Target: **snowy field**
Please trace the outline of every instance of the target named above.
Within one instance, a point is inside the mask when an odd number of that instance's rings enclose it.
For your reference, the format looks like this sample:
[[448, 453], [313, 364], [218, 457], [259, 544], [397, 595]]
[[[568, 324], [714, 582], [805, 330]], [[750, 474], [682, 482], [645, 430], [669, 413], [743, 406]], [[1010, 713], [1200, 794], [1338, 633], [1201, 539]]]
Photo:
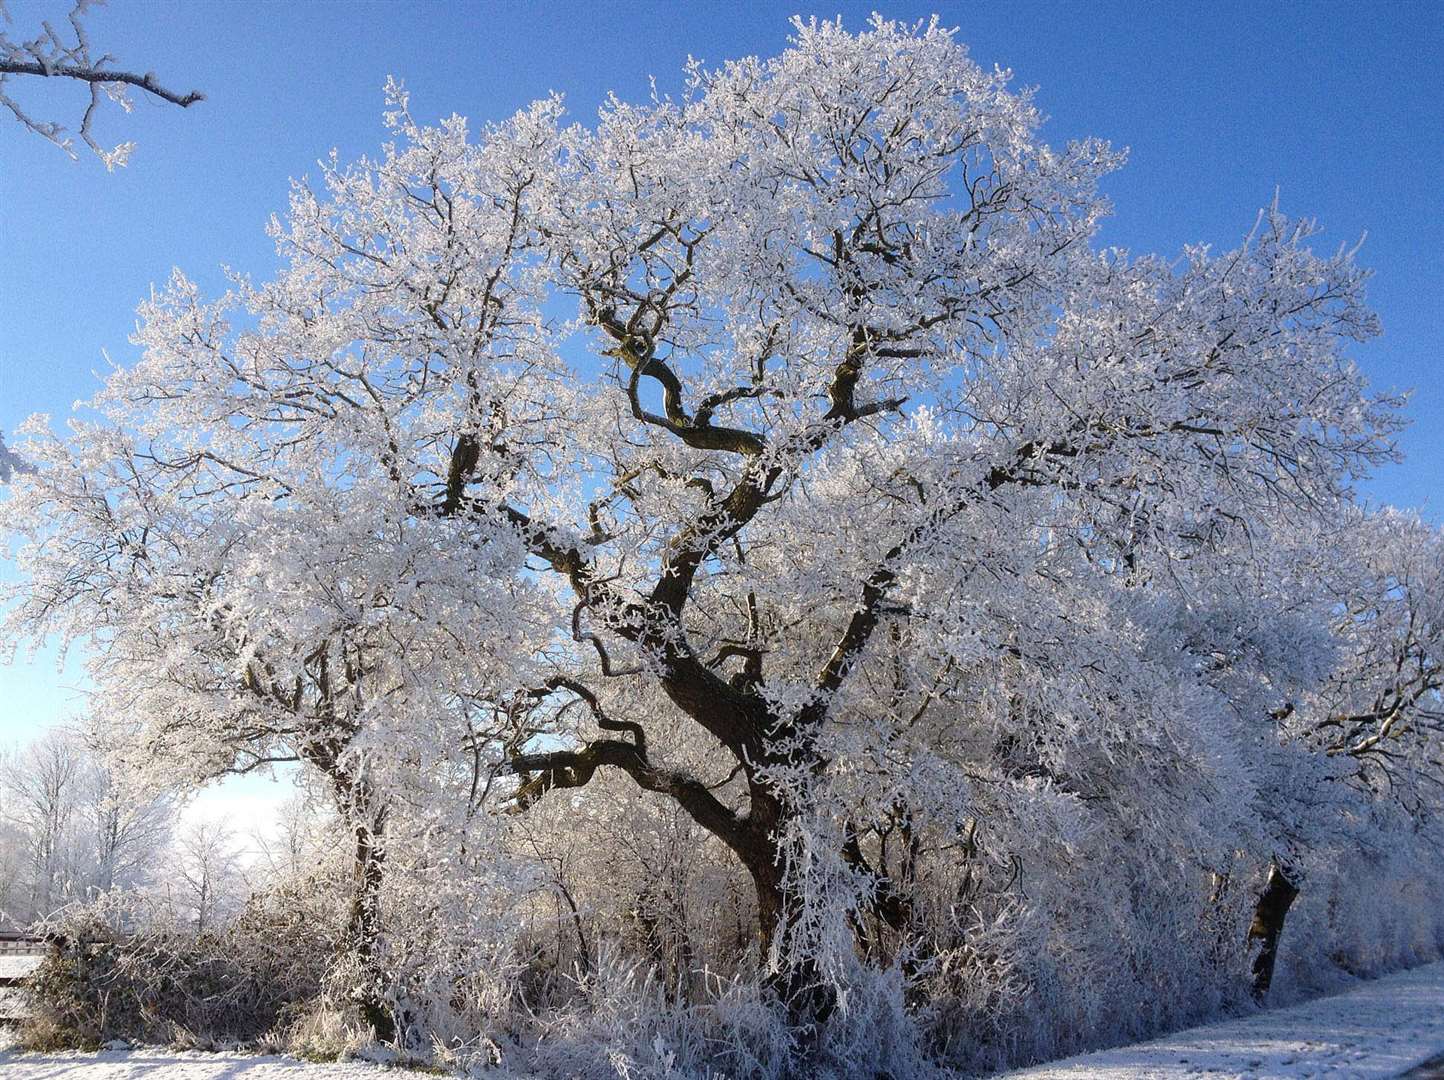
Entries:
[[[1410, 1072], [1421, 1063], [1444, 1054], [1444, 963], [1436, 963], [1369, 983], [1352, 992], [1236, 1020], [1187, 1030], [1152, 1042], [1086, 1055], [1008, 1074], [996, 1080], [1162, 1080], [1251, 1078], [1382, 1080], [1401, 1076], [1444, 1077], [1444, 1069]], [[310, 1064], [283, 1057], [162, 1051], [107, 1051], [97, 1054], [22, 1055], [0, 1047], [0, 1074], [7, 1080], [379, 1080], [424, 1075], [365, 1063]]]
[[0, 1019], [15, 1019], [24, 1015], [25, 1007], [23, 996], [16, 989], [7, 985], [10, 981], [21, 978], [29, 974], [39, 965], [41, 957], [34, 955], [0, 954]]
[[1155, 1041], [1076, 1057], [1005, 1075], [1010, 1080], [1180, 1080], [1184, 1078], [1356, 1078], [1360, 1080], [1397, 1077], [1427, 1060], [1444, 1053], [1444, 963], [1435, 963], [1368, 983], [1351, 992], [1235, 1020], [1182, 1031]]
[[10, 979], [21, 978], [33, 971], [39, 964], [42, 958], [37, 955], [32, 955], [10, 954], [12, 955], [0, 955], [0, 982]]

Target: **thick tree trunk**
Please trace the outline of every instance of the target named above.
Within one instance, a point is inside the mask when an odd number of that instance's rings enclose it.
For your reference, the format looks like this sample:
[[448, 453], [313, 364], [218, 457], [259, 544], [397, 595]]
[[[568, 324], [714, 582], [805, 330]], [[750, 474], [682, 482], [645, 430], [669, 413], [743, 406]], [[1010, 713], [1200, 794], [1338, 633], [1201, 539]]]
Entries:
[[356, 997], [363, 1019], [375, 1029], [377, 1038], [382, 1041], [393, 1041], [396, 1035], [395, 1019], [380, 994], [380, 971], [377, 963], [376, 948], [380, 927], [380, 891], [382, 883], [384, 859], [382, 822], [379, 815], [373, 823], [358, 822], [353, 825], [354, 842], [352, 897], [347, 928], [347, 943], [357, 963], [360, 984], [356, 989]]
[[356, 984], [348, 990], [364, 1021], [372, 1026], [379, 1041], [394, 1041], [397, 1033], [396, 1019], [381, 995], [381, 975], [377, 955], [377, 942], [380, 931], [381, 895], [385, 858], [384, 841], [386, 808], [376, 797], [363, 771], [341, 763], [341, 754], [346, 742], [340, 739], [329, 742], [318, 742], [307, 747], [306, 759], [328, 777], [337, 810], [352, 832], [351, 892], [347, 924], [341, 947], [342, 968], [354, 970]]
[[381, 976], [377, 955], [377, 942], [380, 931], [381, 899], [385, 858], [384, 841], [386, 808], [378, 806], [366, 779], [340, 766], [333, 753], [314, 761], [329, 774], [338, 810], [350, 826], [352, 837], [351, 895], [345, 937], [342, 943], [343, 959], [354, 965], [356, 984], [349, 991], [364, 1021], [373, 1027], [379, 1041], [393, 1041], [396, 1036], [396, 1021], [381, 995]]
[[1276, 861], [1271, 863], [1265, 886], [1255, 906], [1254, 916], [1248, 931], [1248, 940], [1260, 942], [1260, 947], [1252, 966], [1252, 991], [1256, 999], [1263, 1000], [1268, 992], [1273, 978], [1279, 945], [1285, 919], [1299, 892], [1284, 866]]
[[804, 1030], [815, 1030], [830, 1016], [836, 1005], [835, 992], [824, 981], [814, 958], [805, 950], [795, 949], [795, 937], [802, 910], [802, 900], [787, 886], [785, 864], [775, 841], [775, 830], [769, 829], [760, 834], [744, 858], [756, 892], [759, 926], [759, 951], [765, 969], [764, 986], [785, 1005], [794, 1024]]

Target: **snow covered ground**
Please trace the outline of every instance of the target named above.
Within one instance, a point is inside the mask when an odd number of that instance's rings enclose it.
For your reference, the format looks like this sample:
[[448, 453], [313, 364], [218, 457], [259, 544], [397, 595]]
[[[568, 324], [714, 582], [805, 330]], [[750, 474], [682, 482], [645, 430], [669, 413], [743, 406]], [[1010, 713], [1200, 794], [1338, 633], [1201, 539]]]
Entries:
[[1365, 1080], [1397, 1077], [1428, 1059], [1444, 1054], [1444, 963], [1435, 963], [1361, 985], [1351, 992], [1184, 1031], [1151, 1042], [1080, 1056], [1004, 1075], [1009, 1080], [1181, 1080], [1185, 1078], [1261, 1078]]
[[[1436, 963], [1362, 985], [1349, 993], [1180, 1032], [1152, 1042], [1090, 1054], [1008, 1074], [996, 1080], [1179, 1080], [1203, 1078], [1377, 1080], [1402, 1076], [1444, 1077], [1444, 1069], [1410, 1072], [1416, 1065], [1444, 1054], [1444, 963]], [[0, 1075], [6, 1080], [390, 1080], [421, 1075], [364, 1063], [310, 1064], [282, 1057], [176, 1052], [160, 1050], [24, 1055], [0, 1047]]]
[[37, 955], [0, 955], [0, 982], [10, 979], [22, 978], [36, 969], [43, 958]]
[[105, 1051], [95, 1054], [66, 1053], [62, 1054], [21, 1055], [0, 1048], [0, 1075], [6, 1080], [412, 1080], [419, 1080], [428, 1074], [387, 1068], [362, 1062], [316, 1064], [285, 1057], [223, 1053], [179, 1052], [159, 1050], [125, 1051]]
[[18, 1018], [25, 1015], [25, 1002], [22, 993], [9, 984], [31, 973], [40, 963], [41, 957], [37, 955], [24, 955], [0, 954], [0, 1020]]

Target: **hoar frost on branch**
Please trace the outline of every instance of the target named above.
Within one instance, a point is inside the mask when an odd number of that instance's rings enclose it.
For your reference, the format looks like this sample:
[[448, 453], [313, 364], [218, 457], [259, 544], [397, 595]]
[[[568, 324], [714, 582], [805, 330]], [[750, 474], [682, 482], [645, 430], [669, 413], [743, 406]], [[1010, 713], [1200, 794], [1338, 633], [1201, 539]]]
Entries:
[[[54, 143], [74, 159], [73, 140], [59, 122], [33, 118], [10, 94], [8, 88], [18, 77], [57, 78], [86, 84], [90, 99], [81, 119], [79, 135], [109, 170], [126, 164], [135, 143], [124, 142], [107, 151], [93, 136], [93, 120], [104, 95], [128, 112], [134, 107], [128, 92], [132, 87], [159, 100], [185, 108], [205, 98], [198, 90], [180, 94], [161, 86], [153, 72], [139, 73], [111, 68], [116, 59], [108, 54], [95, 55], [83, 21], [87, 10], [104, 0], [78, 0], [67, 16], [68, 32], [58, 30], [47, 20], [33, 38], [16, 40], [0, 25], [0, 102], [27, 129]], [[0, 24], [10, 23], [8, 8], [0, 2]]]
[[[516, 840], [538, 819], [560, 837], [625, 784], [683, 815], [751, 885], [751, 937], [766, 984], [804, 1026], [825, 1020], [865, 971], [893, 966], [940, 995], [960, 966], [1003, 983], [1123, 984], [1084, 936], [1135, 912], [1119, 943], [1146, 969], [1157, 950], [1206, 939], [1229, 882], [1342, 835], [1342, 799], [1373, 799], [1372, 763], [1400, 780], [1414, 816], [1437, 803], [1438, 617], [1438, 533], [1398, 516], [1363, 516], [1351, 484], [1394, 453], [1398, 399], [1370, 394], [1346, 350], [1377, 332], [1352, 251], [1316, 255], [1312, 227], [1269, 207], [1233, 251], [1190, 248], [1176, 261], [1093, 247], [1106, 204], [1096, 185], [1123, 157], [1097, 140], [1047, 148], [1031, 98], [974, 64], [948, 31], [876, 20], [861, 34], [802, 20], [780, 58], [691, 67], [682, 98], [606, 102], [593, 125], [567, 124], [555, 97], [472, 134], [459, 116], [423, 127], [393, 86], [386, 152], [294, 186], [288, 215], [271, 226], [284, 267], [208, 301], [181, 273], [142, 306], [138, 363], [117, 373], [65, 439], [34, 423], [6, 523], [26, 538], [12, 630], [93, 640], [97, 723], [134, 768], [202, 778], [297, 759], [321, 770], [356, 833], [356, 947], [369, 958], [385, 864], [431, 875], [451, 855], [533, 888]], [[1076, 967], [1013, 969], [1029, 936]], [[1070, 884], [1087, 866], [1115, 868], [1083, 897]], [[624, 814], [592, 859], [629, 842]]]
[[24, 472], [26, 468], [25, 462], [5, 445], [3, 432], [0, 432], [0, 483], [8, 483], [15, 472]]

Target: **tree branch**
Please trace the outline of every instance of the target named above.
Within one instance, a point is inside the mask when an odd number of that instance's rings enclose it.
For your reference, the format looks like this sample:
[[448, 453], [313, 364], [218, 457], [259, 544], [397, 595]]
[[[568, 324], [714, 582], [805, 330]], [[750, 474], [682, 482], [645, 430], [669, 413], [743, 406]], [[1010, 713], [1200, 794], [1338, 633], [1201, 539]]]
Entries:
[[205, 99], [205, 95], [197, 90], [179, 94], [160, 85], [152, 71], [142, 74], [104, 69], [89, 65], [61, 64], [43, 65], [37, 62], [27, 62], [0, 58], [0, 75], [18, 74], [45, 77], [62, 77], [95, 84], [122, 84], [133, 86], [167, 102], [186, 108]]
[[742, 820], [719, 800], [701, 781], [683, 772], [655, 767], [637, 745], [619, 740], [604, 739], [589, 743], [580, 749], [515, 755], [508, 764], [512, 772], [523, 778], [515, 797], [518, 810], [525, 811], [548, 791], [559, 788], [579, 788], [589, 783], [599, 768], [610, 766], [625, 771], [643, 790], [670, 795], [699, 823], [736, 850], [747, 843]]

